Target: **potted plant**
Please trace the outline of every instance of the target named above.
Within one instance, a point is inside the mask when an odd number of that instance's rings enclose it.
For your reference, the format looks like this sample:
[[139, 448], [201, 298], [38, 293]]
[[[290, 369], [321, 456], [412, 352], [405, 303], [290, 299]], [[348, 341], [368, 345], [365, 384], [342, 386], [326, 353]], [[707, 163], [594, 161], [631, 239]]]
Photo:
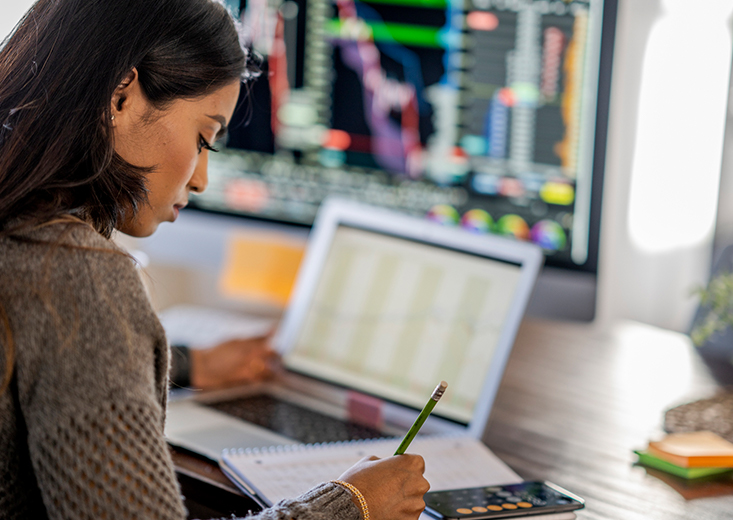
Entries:
[[[707, 287], [696, 291], [701, 301], [690, 333], [691, 339], [718, 379], [728, 383], [733, 383], [730, 378], [733, 373], [733, 274], [727, 265], [733, 260], [733, 249], [729, 247], [724, 252]], [[665, 415], [665, 430], [669, 432], [700, 431], [704, 430], [713, 431], [733, 443], [733, 393], [729, 389], [713, 397], [685, 404], [668, 410]]]

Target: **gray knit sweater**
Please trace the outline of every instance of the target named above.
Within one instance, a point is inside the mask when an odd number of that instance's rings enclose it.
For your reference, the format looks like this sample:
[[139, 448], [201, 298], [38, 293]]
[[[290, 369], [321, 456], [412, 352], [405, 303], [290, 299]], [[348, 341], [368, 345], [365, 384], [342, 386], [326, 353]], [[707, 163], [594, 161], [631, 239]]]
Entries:
[[[32, 518], [117, 519], [183, 519], [185, 512], [170, 457], [163, 435], [169, 354], [164, 332], [152, 309], [132, 261], [91, 228], [81, 224], [52, 224], [25, 234], [26, 241], [0, 237], [0, 374], [5, 374], [5, 332], [1, 311], [7, 314], [15, 347], [14, 373], [10, 386], [0, 397], [0, 519]], [[311, 520], [332, 519], [357, 520], [360, 514], [347, 491], [333, 484], [323, 484], [297, 499], [283, 502], [253, 518], [259, 520], [282, 519]]]

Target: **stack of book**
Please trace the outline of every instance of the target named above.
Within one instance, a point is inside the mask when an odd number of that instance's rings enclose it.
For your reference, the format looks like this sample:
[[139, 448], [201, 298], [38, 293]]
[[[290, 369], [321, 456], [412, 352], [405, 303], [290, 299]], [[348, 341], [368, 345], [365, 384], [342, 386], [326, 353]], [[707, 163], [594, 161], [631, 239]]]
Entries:
[[693, 479], [726, 473], [733, 470], [733, 444], [711, 432], [705, 431], [698, 432], [676, 433], [668, 435], [660, 441], [652, 441], [645, 450], [635, 451], [639, 458], [639, 463], [687, 479]]

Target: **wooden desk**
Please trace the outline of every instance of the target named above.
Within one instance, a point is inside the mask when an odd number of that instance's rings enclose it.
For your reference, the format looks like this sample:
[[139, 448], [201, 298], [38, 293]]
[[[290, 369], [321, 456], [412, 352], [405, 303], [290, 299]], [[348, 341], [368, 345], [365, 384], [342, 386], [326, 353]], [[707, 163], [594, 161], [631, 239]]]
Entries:
[[[637, 323], [620, 323], [604, 331], [592, 326], [544, 322], [528, 322], [522, 327], [493, 411], [486, 442], [495, 453], [526, 479], [547, 479], [564, 486], [586, 499], [586, 508], [577, 514], [579, 519], [668, 520], [687, 519], [692, 520], [733, 518], [733, 483], [696, 485], [683, 492], [690, 495], [723, 492], [728, 496], [689, 500], [643, 468], [633, 466], [636, 457], [631, 450], [644, 447], [650, 438], [662, 434], [663, 411], [670, 406], [712, 395], [718, 386], [685, 336]], [[678, 487], [684, 480], [671, 480]]]
[[[497, 398], [485, 441], [491, 449], [525, 479], [547, 479], [564, 486], [586, 499], [586, 508], [577, 514], [580, 520], [700, 520], [733, 518], [733, 479], [690, 486], [679, 480], [635, 466], [633, 449], [644, 447], [650, 438], [662, 434], [663, 411], [673, 405], [711, 395], [720, 387], [685, 336], [633, 322], [619, 323], [604, 330], [596, 326], [530, 320], [522, 326]], [[202, 465], [179, 455], [175, 462], [200, 473], [207, 472], [210, 478], [223, 478], [215, 468], [202, 469]]]

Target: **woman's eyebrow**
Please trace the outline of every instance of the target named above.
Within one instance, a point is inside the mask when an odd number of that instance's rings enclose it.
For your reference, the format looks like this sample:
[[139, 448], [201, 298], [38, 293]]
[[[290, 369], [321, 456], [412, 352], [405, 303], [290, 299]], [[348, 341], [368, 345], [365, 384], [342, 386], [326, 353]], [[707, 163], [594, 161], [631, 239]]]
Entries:
[[219, 140], [226, 134], [227, 130], [226, 119], [221, 115], [208, 115], [206, 116], [220, 124], [220, 130], [217, 132], [215, 140]]

